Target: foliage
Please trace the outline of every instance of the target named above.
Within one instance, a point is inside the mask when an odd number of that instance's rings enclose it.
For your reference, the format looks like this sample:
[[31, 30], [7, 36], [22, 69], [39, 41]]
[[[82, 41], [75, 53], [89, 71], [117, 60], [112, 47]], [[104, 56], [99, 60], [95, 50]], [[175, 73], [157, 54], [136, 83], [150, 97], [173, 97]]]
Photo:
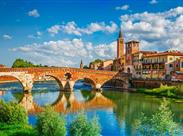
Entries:
[[137, 93], [138, 92], [149, 94], [155, 95], [168, 97], [173, 98], [183, 98], [183, 85], [176, 86], [172, 86], [162, 85], [158, 88], [151, 89], [141, 88], [137, 89]]
[[46, 106], [45, 111], [38, 115], [37, 123], [36, 126], [38, 133], [39, 136], [65, 136], [66, 134], [66, 132], [65, 121], [63, 117], [59, 117], [61, 116], [57, 113], [55, 112], [54, 111], [51, 107], [47, 107]]
[[28, 122], [28, 117], [27, 113], [24, 108], [20, 105], [16, 103], [11, 102], [7, 103], [6, 103], [2, 101], [0, 101], [0, 123], [9, 124], [27, 124]]
[[73, 121], [69, 130], [71, 136], [100, 136], [101, 131], [100, 126], [96, 118], [95, 118], [90, 121], [88, 121], [86, 115], [85, 115], [82, 113], [80, 113], [76, 119], [77, 120]]
[[90, 68], [86, 65], [84, 65], [83, 69], [88, 69]]
[[0, 124], [0, 136], [37, 136], [36, 131], [31, 127], [33, 126], [19, 124], [13, 125]]
[[13, 68], [20, 68], [33, 67], [49, 67], [46, 65], [44, 66], [40, 64], [41, 65], [36, 65], [31, 62], [21, 59], [16, 59], [13, 64], [12, 67]]
[[182, 95], [183, 97], [183, 85], [178, 85], [176, 89], [176, 94], [178, 95]]
[[95, 59], [95, 60], [90, 63], [102, 63], [102, 60], [98, 59]]
[[164, 99], [159, 108], [157, 112], [155, 112], [152, 116], [148, 117], [143, 114], [141, 115], [140, 119], [138, 119], [136, 123], [136, 127], [140, 135], [149, 136], [163, 136], [167, 135], [168, 136], [172, 136], [178, 134], [179, 128], [177, 124], [173, 120], [173, 115], [170, 109], [169, 110], [169, 105], [168, 101]]

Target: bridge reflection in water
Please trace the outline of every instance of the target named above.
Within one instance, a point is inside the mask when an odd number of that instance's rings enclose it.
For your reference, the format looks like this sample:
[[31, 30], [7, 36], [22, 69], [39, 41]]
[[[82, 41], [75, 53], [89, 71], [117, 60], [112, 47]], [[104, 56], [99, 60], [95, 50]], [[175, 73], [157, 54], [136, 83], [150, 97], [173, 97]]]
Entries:
[[[94, 109], [98, 109], [107, 108], [105, 109], [111, 108], [111, 109], [115, 107], [115, 105], [112, 100], [109, 99], [103, 95], [102, 96], [102, 92], [96, 91], [91, 91], [86, 93], [90, 93], [89, 96], [88, 100], [83, 101], [79, 101], [75, 95], [75, 92], [65, 93], [67, 92], [59, 92], [59, 95], [56, 101], [53, 103], [51, 105], [56, 112], [67, 114], [85, 110]], [[30, 114], [36, 114], [43, 111], [44, 110], [44, 106], [40, 106], [33, 101], [33, 97], [31, 93], [25, 93], [24, 92], [23, 97], [19, 102], [28, 112]], [[68, 96], [70, 97], [67, 97]]]

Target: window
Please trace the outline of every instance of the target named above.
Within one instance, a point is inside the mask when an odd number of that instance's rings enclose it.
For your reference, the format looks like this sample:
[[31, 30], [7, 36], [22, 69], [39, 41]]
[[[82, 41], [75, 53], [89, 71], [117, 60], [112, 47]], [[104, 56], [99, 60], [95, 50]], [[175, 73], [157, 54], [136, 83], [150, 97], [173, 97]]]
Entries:
[[169, 60], [173, 60], [172, 56], [171, 58], [170, 56]]
[[173, 66], [173, 64], [169, 64], [169, 67], [172, 68]]
[[183, 63], [182, 61], [181, 66], [183, 69]]

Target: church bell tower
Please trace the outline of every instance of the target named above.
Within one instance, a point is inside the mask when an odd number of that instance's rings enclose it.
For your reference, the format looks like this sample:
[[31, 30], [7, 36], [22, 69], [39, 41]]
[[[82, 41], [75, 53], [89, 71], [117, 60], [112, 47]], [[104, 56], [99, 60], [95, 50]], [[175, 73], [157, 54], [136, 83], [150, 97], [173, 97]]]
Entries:
[[122, 58], [124, 55], [124, 39], [123, 39], [121, 30], [120, 29], [119, 35], [117, 41], [117, 58]]
[[83, 69], [83, 63], [81, 59], [80, 68], [81, 69]]

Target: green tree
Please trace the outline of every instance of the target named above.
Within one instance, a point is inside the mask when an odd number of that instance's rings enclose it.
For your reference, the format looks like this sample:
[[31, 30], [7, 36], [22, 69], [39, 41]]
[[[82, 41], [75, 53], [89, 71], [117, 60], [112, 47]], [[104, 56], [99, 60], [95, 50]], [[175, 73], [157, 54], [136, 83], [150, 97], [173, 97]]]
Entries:
[[34, 67], [34, 64], [25, 60], [21, 59], [16, 59], [13, 64], [12, 66], [13, 68], [26, 67]]
[[163, 99], [163, 101], [160, 106], [157, 112], [155, 112], [152, 116], [148, 117], [146, 115], [142, 114], [140, 118], [140, 119], [137, 120], [136, 124], [137, 130], [141, 135], [148, 136], [165, 136], [165, 135], [169, 136], [173, 136], [177, 134], [178, 134], [179, 130], [178, 124], [177, 123], [173, 121], [173, 115], [170, 109], [169, 108], [169, 104], [167, 100]]
[[88, 69], [90, 68], [86, 65], [84, 65], [83, 69]]
[[38, 65], [33, 64], [32, 62], [27, 61], [23, 59], [18, 58], [20, 59], [16, 59], [13, 63], [12, 68], [21, 68], [34, 67], [47, 67], [49, 66], [45, 65], [44, 66], [40, 64]]
[[45, 111], [38, 115], [37, 123], [36, 125], [37, 131], [39, 136], [64, 136], [66, 135], [66, 131], [65, 122], [64, 118], [57, 113], [55, 112], [54, 111], [51, 107], [47, 107], [46, 106]]
[[16, 103], [11, 102], [7, 103], [6, 103], [2, 101], [0, 101], [0, 123], [9, 124], [27, 124], [28, 122], [28, 117], [27, 113], [24, 108], [20, 105]]
[[76, 119], [76, 120], [72, 122], [69, 130], [71, 136], [100, 136], [101, 131], [100, 126], [96, 118], [95, 118], [90, 121], [88, 121], [86, 115], [83, 114], [85, 113], [80, 113]]

